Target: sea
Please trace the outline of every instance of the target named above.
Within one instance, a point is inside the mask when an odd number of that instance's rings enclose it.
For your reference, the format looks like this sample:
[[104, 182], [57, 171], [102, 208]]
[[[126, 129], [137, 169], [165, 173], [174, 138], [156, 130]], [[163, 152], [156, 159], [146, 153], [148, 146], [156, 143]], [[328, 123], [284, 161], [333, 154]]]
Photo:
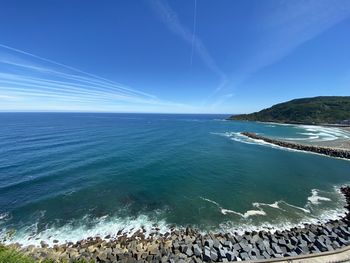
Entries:
[[299, 151], [287, 149], [242, 136], [239, 132], [248, 131], [275, 138], [315, 144], [327, 141], [350, 140], [350, 133], [339, 128], [236, 121], [226, 121], [227, 115], [150, 114], [84, 113], [0, 113], [0, 241], [7, 243], [18, 242], [24, 245], [37, 244], [42, 240], [51, 245], [54, 239], [61, 243], [78, 240], [93, 236], [103, 237], [120, 233], [132, 233], [143, 227], [149, 234], [155, 227], [164, 233], [173, 227], [182, 228], [191, 227], [203, 232], [243, 232], [247, 230], [269, 230], [286, 229], [306, 223], [316, 223], [338, 218], [345, 214], [345, 201], [339, 191], [340, 187], [350, 183], [350, 161]]

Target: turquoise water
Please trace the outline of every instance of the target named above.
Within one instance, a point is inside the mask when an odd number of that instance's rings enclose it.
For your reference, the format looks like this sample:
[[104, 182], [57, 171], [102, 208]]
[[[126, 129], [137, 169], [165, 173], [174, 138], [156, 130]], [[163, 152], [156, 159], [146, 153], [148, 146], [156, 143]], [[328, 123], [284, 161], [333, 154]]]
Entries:
[[336, 188], [349, 182], [350, 162], [309, 153], [288, 150], [240, 137], [238, 132], [249, 131], [280, 138], [307, 140], [331, 140], [335, 138], [349, 138], [350, 134], [337, 129], [326, 129], [316, 126], [312, 132], [308, 126], [291, 126], [244, 122], [223, 121], [225, 115], [196, 115], [53, 113], [0, 113], [0, 226], [2, 235], [10, 229], [16, 229], [14, 240], [25, 244], [38, 242], [38, 238], [49, 240], [76, 240], [92, 235], [114, 234], [121, 229], [136, 229], [142, 226], [149, 230], [155, 223], [164, 231], [171, 225], [196, 227], [204, 231], [230, 231], [268, 227], [286, 227], [305, 222], [314, 222], [328, 218], [335, 218], [343, 213], [343, 200]]

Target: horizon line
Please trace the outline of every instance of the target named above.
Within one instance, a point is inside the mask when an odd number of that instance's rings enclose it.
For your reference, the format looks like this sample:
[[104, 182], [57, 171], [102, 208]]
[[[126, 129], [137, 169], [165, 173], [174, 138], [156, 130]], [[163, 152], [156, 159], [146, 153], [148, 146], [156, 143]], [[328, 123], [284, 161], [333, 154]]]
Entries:
[[63, 111], [65, 110], [51, 111], [53, 110], [47, 111], [43, 110], [43, 111], [38, 110], [30, 111], [24, 111], [18, 110], [20, 111], [8, 110], [10, 111], [4, 110], [0, 110], [0, 114], [5, 113], [93, 113], [102, 114], [106, 113], [111, 114], [165, 114], [190, 115], [232, 115], [241, 114], [239, 113], [196, 113], [186, 112], [188, 113], [180, 112], [131, 112], [127, 112], [107, 111], [69, 111], [71, 110]]

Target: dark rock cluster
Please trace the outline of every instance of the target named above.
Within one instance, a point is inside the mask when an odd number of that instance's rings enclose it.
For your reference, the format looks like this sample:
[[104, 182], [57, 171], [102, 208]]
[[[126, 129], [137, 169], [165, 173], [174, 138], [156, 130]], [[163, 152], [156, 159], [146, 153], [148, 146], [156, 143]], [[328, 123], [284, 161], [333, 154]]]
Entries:
[[350, 151], [325, 147], [315, 146], [309, 145], [305, 145], [293, 143], [273, 139], [258, 135], [254, 133], [248, 132], [242, 132], [241, 134], [248, 137], [253, 139], [262, 140], [268, 143], [269, 143], [283, 147], [293, 149], [311, 152], [340, 158], [350, 159]]

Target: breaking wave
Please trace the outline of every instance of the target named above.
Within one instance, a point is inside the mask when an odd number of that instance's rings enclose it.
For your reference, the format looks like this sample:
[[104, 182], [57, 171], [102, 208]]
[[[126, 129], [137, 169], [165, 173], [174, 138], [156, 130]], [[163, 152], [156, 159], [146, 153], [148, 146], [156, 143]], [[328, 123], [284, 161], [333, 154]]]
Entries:
[[[199, 197], [204, 201], [214, 204], [219, 210], [222, 215], [235, 214], [244, 220], [239, 223], [228, 220], [220, 224], [220, 230], [223, 231], [243, 233], [246, 231], [252, 231], [267, 230], [271, 231], [278, 230], [289, 229], [293, 227], [302, 227], [305, 221], [309, 224], [317, 224], [321, 222], [326, 222], [330, 220], [336, 220], [345, 215], [346, 211], [343, 207], [344, 203], [344, 198], [341, 194], [338, 187], [334, 187], [335, 192], [323, 192], [336, 196], [335, 200], [319, 195], [320, 190], [316, 189], [311, 189], [311, 195], [307, 199], [305, 204], [303, 207], [291, 204], [283, 200], [276, 201], [272, 203], [253, 202], [251, 206], [257, 209], [248, 210], [244, 212], [238, 212], [230, 209], [224, 208], [217, 202], [208, 198]], [[277, 220], [279, 221], [271, 222], [270, 217], [268, 217], [271, 210], [266, 210], [266, 207], [286, 213], [298, 213], [301, 218], [297, 221], [292, 222], [285, 216]], [[321, 203], [330, 201], [337, 203], [335, 207], [327, 208], [320, 207]], [[259, 221], [255, 220], [251, 220], [251, 218], [256, 216], [261, 216]], [[263, 216], [267, 216], [265, 221]]]
[[334, 127], [313, 126], [307, 125], [301, 125], [297, 126], [294, 127], [298, 128], [301, 128], [305, 130], [305, 132], [298, 132], [297, 134], [303, 136], [301, 137], [297, 137], [285, 138], [283, 139], [290, 140], [301, 141], [318, 142], [322, 142], [338, 140], [349, 140], [350, 138], [350, 132]]
[[[12, 238], [5, 241], [5, 243], [13, 243], [17, 242], [23, 245], [39, 245], [42, 240], [51, 246], [56, 243], [60, 244], [68, 242], [75, 242], [90, 237], [94, 237], [98, 236], [105, 239], [114, 238], [121, 235], [131, 236], [139, 230], [143, 231], [146, 238], [152, 234], [164, 234], [170, 231], [172, 227], [161, 215], [162, 211], [158, 211], [156, 217], [152, 217], [145, 215], [141, 215], [134, 217], [122, 217], [105, 215], [100, 217], [91, 219], [88, 214], [82, 218], [60, 226], [53, 225], [43, 230], [38, 230], [38, 222], [21, 228], [17, 232]], [[268, 216], [270, 212], [266, 207], [273, 209], [282, 211], [284, 213], [291, 212], [296, 213], [301, 212], [303, 221], [316, 224], [320, 222], [338, 218], [345, 215], [345, 209], [340, 207], [344, 204], [339, 205], [335, 208], [326, 210], [319, 209], [320, 214], [315, 214], [313, 209], [324, 202], [331, 201], [335, 201], [330, 198], [320, 195], [320, 190], [312, 189], [304, 207], [300, 207], [281, 200], [270, 203], [256, 202], [251, 204], [254, 208], [243, 212], [236, 211], [224, 207], [218, 202], [205, 197], [198, 197], [202, 200], [215, 206], [223, 216], [236, 215], [241, 219], [238, 222], [229, 218], [215, 227], [215, 231], [237, 232], [267, 230], [271, 231], [291, 228], [302, 225], [301, 221], [295, 222], [291, 222], [286, 218], [277, 222], [271, 222]], [[7, 212], [0, 214], [1, 220], [5, 220], [10, 216]], [[0, 232], [0, 237], [3, 237], [9, 229], [3, 229]], [[335, 188], [337, 197], [342, 197], [338, 188]], [[262, 220], [258, 221], [250, 219], [257, 216]], [[41, 211], [40, 216], [44, 215], [46, 211]], [[176, 227], [181, 228], [181, 226]]]
[[316, 189], [312, 189], [311, 192], [311, 196], [308, 197], [308, 201], [315, 205], [320, 204], [321, 201], [331, 201], [331, 199], [326, 197], [319, 196], [319, 191]]
[[274, 148], [288, 151], [299, 152], [307, 152], [300, 150], [292, 149], [280, 146], [270, 143], [263, 141], [265, 140], [254, 139], [241, 134], [240, 132], [225, 132], [223, 133], [212, 133], [210, 134], [216, 135], [223, 136], [228, 138], [234, 141], [247, 144], [259, 145], [268, 146]]
[[[90, 220], [88, 215], [79, 220], [60, 226], [53, 226], [41, 231], [38, 230], [38, 222], [22, 228], [17, 231], [14, 237], [4, 242], [5, 243], [13, 243], [17, 242], [25, 246], [28, 245], [40, 245], [40, 241], [44, 241], [51, 246], [56, 242], [60, 244], [68, 242], [75, 242], [90, 237], [101, 237], [102, 239], [108, 236], [111, 238], [122, 235], [132, 236], [137, 231], [142, 229], [146, 237], [153, 233], [164, 233], [170, 230], [166, 222], [161, 220], [159, 221], [152, 219], [145, 215], [140, 215], [137, 217], [128, 217], [124, 218], [116, 217], [111, 217], [107, 215]], [[5, 230], [0, 236], [5, 236], [8, 230]]]

